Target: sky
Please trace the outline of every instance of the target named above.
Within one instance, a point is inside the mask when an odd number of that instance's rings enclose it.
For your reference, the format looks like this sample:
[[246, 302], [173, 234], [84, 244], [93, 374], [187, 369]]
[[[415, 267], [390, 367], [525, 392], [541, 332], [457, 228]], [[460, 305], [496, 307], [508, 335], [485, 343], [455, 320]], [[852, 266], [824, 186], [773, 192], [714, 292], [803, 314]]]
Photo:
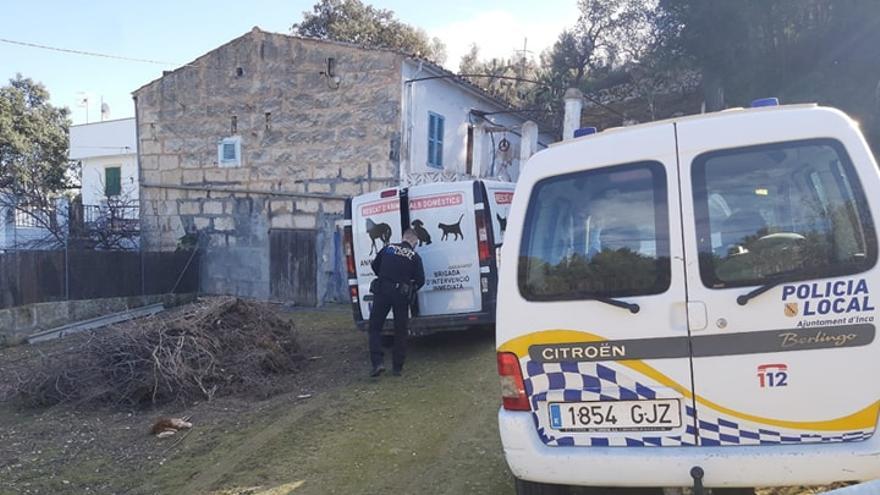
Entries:
[[[132, 91], [160, 76], [162, 71], [176, 68], [257, 26], [266, 31], [288, 33], [291, 25], [300, 20], [303, 11], [309, 10], [316, 0], [250, 0], [246, 2], [214, 0], [154, 0], [145, 2], [98, 0], [75, 2], [65, 0], [3, 1], [3, 20], [0, 24], [0, 38], [68, 49], [158, 61], [164, 64], [142, 63], [58, 52], [0, 42], [0, 85], [19, 73], [44, 84], [50, 92], [53, 105], [70, 107], [73, 124], [99, 121], [101, 101], [109, 106], [111, 119], [133, 117]], [[576, 0], [491, 0], [445, 0], [429, 8], [420, 2], [409, 0], [377, 1], [371, 5], [394, 11], [399, 19], [443, 40], [447, 47], [447, 68], [457, 70], [459, 60], [473, 42], [480, 47], [481, 58], [508, 57], [521, 50], [525, 39], [534, 56], [552, 44], [562, 30], [574, 24], [578, 14]]]

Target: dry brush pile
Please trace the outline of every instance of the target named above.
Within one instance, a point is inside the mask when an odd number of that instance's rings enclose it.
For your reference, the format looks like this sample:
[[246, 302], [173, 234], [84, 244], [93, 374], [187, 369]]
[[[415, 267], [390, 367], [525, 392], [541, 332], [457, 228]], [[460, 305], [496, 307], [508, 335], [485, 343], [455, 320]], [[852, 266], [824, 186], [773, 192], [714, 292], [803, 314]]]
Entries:
[[242, 392], [261, 394], [270, 393], [275, 376], [296, 370], [301, 358], [292, 323], [282, 318], [266, 305], [232, 298], [216, 298], [201, 301], [154, 316], [125, 323], [84, 335], [74, 336], [78, 340], [63, 353], [45, 357], [36, 361], [19, 375], [14, 386], [18, 396], [30, 405], [49, 405], [63, 403], [121, 404], [140, 406], [178, 401], [209, 400], [216, 396]]

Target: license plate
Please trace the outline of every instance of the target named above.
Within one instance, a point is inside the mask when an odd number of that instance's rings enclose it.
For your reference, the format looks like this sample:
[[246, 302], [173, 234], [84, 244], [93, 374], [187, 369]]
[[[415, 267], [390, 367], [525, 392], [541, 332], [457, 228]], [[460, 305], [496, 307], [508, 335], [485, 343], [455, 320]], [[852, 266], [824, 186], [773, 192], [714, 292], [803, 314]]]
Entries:
[[678, 399], [657, 399], [655, 400], [572, 402], [554, 402], [549, 404], [550, 425], [553, 429], [572, 432], [581, 431], [647, 431], [670, 430], [681, 426], [681, 413]]

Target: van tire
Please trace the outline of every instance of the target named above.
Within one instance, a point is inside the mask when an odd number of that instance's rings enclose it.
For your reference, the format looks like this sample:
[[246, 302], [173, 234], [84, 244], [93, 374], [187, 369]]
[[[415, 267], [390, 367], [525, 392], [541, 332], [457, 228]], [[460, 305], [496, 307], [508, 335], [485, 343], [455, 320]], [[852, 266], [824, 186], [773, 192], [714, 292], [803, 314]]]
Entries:
[[557, 485], [534, 482], [523, 480], [516, 478], [515, 483], [516, 495], [569, 495], [570, 493], [569, 487], [561, 485]]

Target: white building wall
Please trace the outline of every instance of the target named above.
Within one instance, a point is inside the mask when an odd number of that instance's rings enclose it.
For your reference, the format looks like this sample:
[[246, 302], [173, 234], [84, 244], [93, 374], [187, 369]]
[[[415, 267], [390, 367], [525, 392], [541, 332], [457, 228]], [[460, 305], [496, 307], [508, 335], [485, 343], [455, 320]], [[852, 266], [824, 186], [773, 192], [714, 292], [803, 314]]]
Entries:
[[82, 165], [82, 187], [83, 205], [99, 205], [104, 198], [104, 185], [105, 169], [109, 167], [121, 167], [121, 184], [122, 194], [130, 197], [132, 201], [137, 200], [138, 192], [137, 142], [135, 118], [128, 118], [73, 126], [70, 127], [70, 159], [80, 161]]
[[[500, 127], [505, 127], [511, 130], [491, 132], [488, 128], [496, 126], [479, 117], [470, 116], [473, 108], [487, 113], [508, 110], [452, 79], [437, 79], [415, 82], [407, 84], [406, 80], [441, 75], [413, 61], [404, 62], [402, 72], [403, 84], [402, 121], [403, 129], [401, 167], [401, 179], [406, 183], [406, 175], [439, 172], [437, 168], [428, 165], [428, 137], [429, 111], [444, 116], [443, 157], [443, 172], [455, 174], [466, 174], [467, 136], [469, 124], [474, 126], [474, 154], [472, 171], [474, 176], [515, 181], [519, 174], [519, 132], [524, 119], [512, 114], [494, 114], [486, 117]], [[549, 136], [542, 133], [539, 138], [538, 150], [545, 148], [551, 141]], [[505, 153], [498, 149], [499, 144], [505, 137], [511, 145]]]
[[82, 200], [84, 205], [100, 205], [105, 198], [104, 188], [105, 184], [105, 169], [111, 167], [121, 167], [121, 195], [127, 199], [130, 199], [132, 204], [137, 204], [139, 188], [138, 183], [138, 172], [136, 155], [129, 154], [125, 155], [106, 156], [82, 159]]

